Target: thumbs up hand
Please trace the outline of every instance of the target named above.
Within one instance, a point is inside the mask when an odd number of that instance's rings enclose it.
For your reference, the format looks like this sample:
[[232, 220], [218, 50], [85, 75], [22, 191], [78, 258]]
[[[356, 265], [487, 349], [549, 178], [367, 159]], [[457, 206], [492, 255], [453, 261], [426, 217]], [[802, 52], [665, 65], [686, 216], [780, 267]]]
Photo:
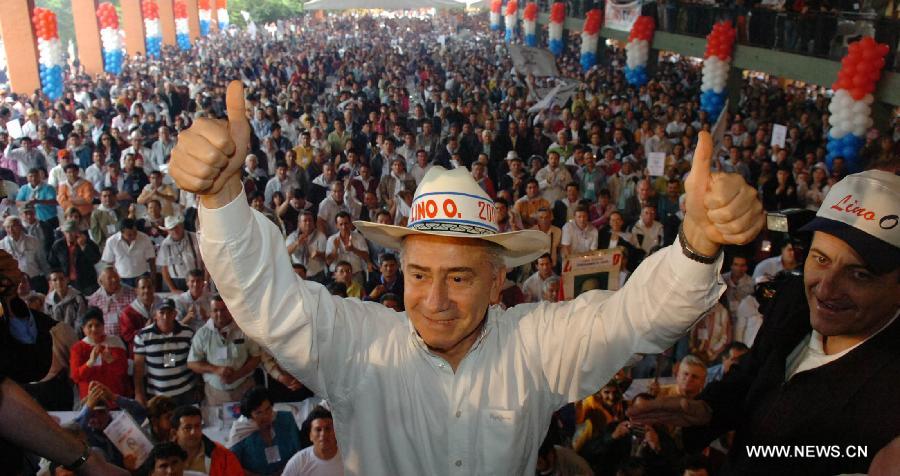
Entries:
[[712, 256], [718, 252], [720, 246], [731, 244], [738, 245], [747, 243], [755, 238], [765, 223], [765, 215], [756, 191], [739, 174], [712, 172], [711, 167], [713, 148], [711, 136], [706, 132], [701, 132], [689, 176], [685, 183], [686, 199], [686, 211], [683, 227], [684, 236], [692, 247], [701, 254]]
[[250, 137], [250, 126], [247, 119], [243, 87], [240, 81], [232, 81], [228, 86], [226, 96], [227, 121], [208, 119], [199, 119], [187, 130], [180, 133], [172, 155], [169, 172], [180, 189], [198, 194], [202, 203], [209, 208], [218, 208], [225, 205], [239, 195], [242, 187], [239, 173], [249, 149]]

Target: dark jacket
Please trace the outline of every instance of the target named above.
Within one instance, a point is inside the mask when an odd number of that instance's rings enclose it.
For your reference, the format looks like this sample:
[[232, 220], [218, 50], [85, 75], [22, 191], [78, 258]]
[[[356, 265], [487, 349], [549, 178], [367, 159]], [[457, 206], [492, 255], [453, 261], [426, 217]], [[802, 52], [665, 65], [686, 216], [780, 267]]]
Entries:
[[[96, 243], [89, 239], [84, 249], [76, 246], [75, 255], [76, 260], [75, 264], [77, 280], [70, 284], [81, 292], [85, 295], [89, 295], [98, 288], [97, 275], [94, 265], [101, 259], [101, 253]], [[48, 262], [51, 268], [57, 268], [62, 270], [67, 273], [69, 269], [69, 259], [68, 246], [64, 237], [55, 241], [51, 247], [48, 257]]]
[[[795, 278], [781, 286], [771, 311], [766, 313], [763, 325], [750, 352], [721, 381], [709, 385], [700, 397], [711, 406], [713, 418], [709, 426], [684, 429], [685, 448], [697, 450], [728, 430], [737, 430], [724, 474], [782, 474], [829, 475], [845, 473], [865, 473], [876, 453], [900, 433], [900, 408], [897, 404], [900, 371], [900, 320], [895, 320], [890, 326], [838, 359], [820, 367], [797, 374], [784, 383], [786, 358], [810, 332], [809, 311], [801, 279]], [[819, 445], [831, 447], [828, 451], [844, 451], [849, 446], [866, 447], [867, 455], [863, 457], [749, 458], [745, 448], [749, 445]]]

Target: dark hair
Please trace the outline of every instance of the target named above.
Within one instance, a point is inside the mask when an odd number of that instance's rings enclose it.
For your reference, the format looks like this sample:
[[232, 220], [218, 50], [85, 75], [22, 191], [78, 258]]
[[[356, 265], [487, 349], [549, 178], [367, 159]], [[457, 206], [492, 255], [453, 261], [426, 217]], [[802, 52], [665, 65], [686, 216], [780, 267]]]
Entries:
[[397, 258], [395, 254], [391, 253], [385, 253], [381, 255], [380, 263], [385, 263], [383, 262], [390, 261], [397, 262]]
[[80, 331], [89, 321], [94, 320], [98, 320], [102, 325], [104, 322], [104, 316], [102, 310], [94, 306], [90, 306], [80, 317], [78, 321], [78, 330]]
[[745, 343], [738, 341], [734, 341], [726, 345], [721, 354], [723, 357], [729, 354], [731, 351], [736, 349], [742, 351], [749, 351], [749, 347]]
[[188, 456], [186, 451], [180, 447], [177, 443], [171, 442], [162, 442], [154, 446], [146, 460], [140, 469], [139, 474], [144, 474], [149, 475], [153, 473], [157, 460], [162, 459], [167, 459], [172, 457], [176, 457], [182, 461], [186, 461]]
[[205, 272], [201, 269], [196, 268], [191, 270], [190, 270], [188, 274], [189, 277], [201, 278], [205, 278]]
[[329, 419], [333, 420], [332, 414], [329, 410], [325, 408], [318, 404], [307, 416], [302, 425], [301, 431], [301, 435], [305, 435], [308, 437], [313, 422], [318, 419]]
[[122, 220], [121, 224], [121, 228], [122, 230], [127, 229], [136, 229], [137, 227], [136, 220], [129, 218], [127, 218]]
[[330, 294], [342, 297], [347, 297], [347, 287], [345, 283], [335, 281], [327, 285], [327, 289]]
[[172, 430], [177, 431], [180, 426], [180, 418], [197, 416], [202, 418], [202, 414], [200, 409], [193, 405], [183, 405], [178, 407], [173, 411], [170, 422], [171, 424]]
[[69, 163], [64, 168], [63, 167], [64, 171], [68, 171], [72, 169], [79, 170], [80, 170], [77, 164], [73, 163]]
[[243, 396], [240, 403], [240, 410], [242, 415], [249, 419], [252, 419], [252, 412], [259, 408], [264, 402], [269, 401], [271, 405], [271, 398], [267, 389], [261, 386], [256, 386], [247, 391]]
[[335, 222], [336, 224], [338, 218], [345, 218], [352, 221], [352, 217], [351, 216], [348, 212], [344, 211], [340, 211], [336, 214], [335, 218]]

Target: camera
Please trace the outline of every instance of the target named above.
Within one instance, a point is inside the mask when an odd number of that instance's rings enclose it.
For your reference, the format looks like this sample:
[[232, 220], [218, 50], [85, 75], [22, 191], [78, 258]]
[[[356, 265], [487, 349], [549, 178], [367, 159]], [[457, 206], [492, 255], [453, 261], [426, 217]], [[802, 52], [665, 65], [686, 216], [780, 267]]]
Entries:
[[766, 224], [770, 240], [764, 242], [763, 251], [770, 251], [774, 242], [783, 244], [791, 243], [794, 253], [795, 259], [799, 266], [794, 271], [781, 271], [771, 280], [758, 283], [755, 292], [755, 296], [759, 304], [759, 312], [763, 314], [769, 309], [777, 296], [777, 291], [787, 281], [794, 279], [802, 279], [803, 266], [812, 240], [812, 233], [799, 230], [814, 218], [817, 212], [805, 209], [792, 208], [766, 213]]

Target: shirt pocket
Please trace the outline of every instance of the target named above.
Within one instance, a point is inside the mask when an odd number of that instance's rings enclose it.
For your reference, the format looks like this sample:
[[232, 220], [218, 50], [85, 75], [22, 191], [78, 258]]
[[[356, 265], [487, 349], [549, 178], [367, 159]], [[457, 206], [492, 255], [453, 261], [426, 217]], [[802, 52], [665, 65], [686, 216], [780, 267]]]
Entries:
[[478, 438], [476, 438], [477, 465], [474, 473], [480, 475], [509, 475], [516, 474], [517, 468], [521, 463], [521, 452], [523, 433], [521, 412], [517, 410], [499, 409], [484, 409], [480, 411], [478, 426]]

